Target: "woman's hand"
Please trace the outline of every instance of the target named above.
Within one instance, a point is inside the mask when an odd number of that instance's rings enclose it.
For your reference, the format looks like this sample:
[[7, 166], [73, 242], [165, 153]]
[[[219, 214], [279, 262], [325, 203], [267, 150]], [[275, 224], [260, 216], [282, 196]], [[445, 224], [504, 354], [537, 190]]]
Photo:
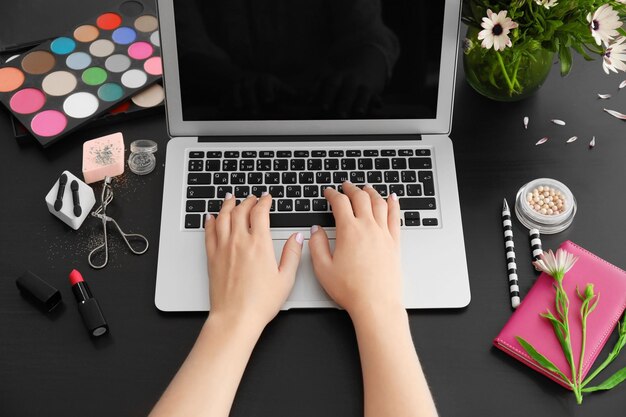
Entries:
[[324, 230], [314, 225], [309, 244], [316, 276], [328, 294], [353, 317], [363, 311], [371, 312], [375, 308], [398, 310], [402, 308], [402, 275], [400, 263], [400, 212], [399, 203], [394, 193], [386, 202], [371, 186], [365, 186], [363, 190], [350, 183], [343, 183], [344, 195], [331, 188], [327, 188], [324, 195], [331, 205], [336, 223], [336, 243], [334, 253], [331, 254], [328, 238]]
[[269, 212], [273, 198], [267, 194], [258, 199], [252, 195], [236, 206], [233, 196], [228, 193], [221, 210], [216, 219], [208, 215], [205, 225], [206, 248], [208, 261], [210, 298], [211, 308], [209, 319], [218, 317], [233, 324], [251, 325], [255, 329], [260, 331], [277, 315], [287, 298], [293, 286], [302, 250], [303, 237], [301, 233], [292, 235], [285, 244], [280, 263], [276, 262], [270, 230]]

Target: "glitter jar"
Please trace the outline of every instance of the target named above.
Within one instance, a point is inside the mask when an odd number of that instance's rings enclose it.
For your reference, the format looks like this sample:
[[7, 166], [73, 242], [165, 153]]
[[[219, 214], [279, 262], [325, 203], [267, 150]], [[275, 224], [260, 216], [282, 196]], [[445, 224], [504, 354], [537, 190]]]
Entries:
[[[530, 229], [537, 228], [541, 234], [556, 234], [568, 228], [571, 224], [577, 211], [577, 204], [573, 194], [567, 186], [557, 180], [546, 178], [539, 178], [528, 183], [520, 188], [516, 196], [515, 208], [515, 212], [518, 219], [523, 225]], [[562, 202], [562, 206], [557, 214], [545, 214], [536, 209], [539, 203], [534, 199], [539, 199], [539, 195], [543, 196], [546, 192], [549, 193], [540, 200], [545, 204], [552, 203], [553, 197], [557, 197], [556, 201]], [[550, 195], [552, 191], [557, 195]]]
[[129, 167], [132, 172], [138, 175], [145, 175], [151, 173], [154, 169], [156, 165], [156, 159], [154, 153], [156, 153], [158, 149], [158, 145], [154, 141], [148, 140], [138, 140], [131, 143], [130, 148], [131, 153], [128, 160]]

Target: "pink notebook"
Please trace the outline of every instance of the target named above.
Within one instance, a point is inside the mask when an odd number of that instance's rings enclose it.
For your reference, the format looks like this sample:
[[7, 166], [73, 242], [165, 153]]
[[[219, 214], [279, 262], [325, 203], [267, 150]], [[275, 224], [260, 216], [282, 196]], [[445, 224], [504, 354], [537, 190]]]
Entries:
[[[579, 257], [578, 261], [566, 275], [563, 284], [570, 301], [569, 317], [573, 352], [577, 370], [580, 355], [581, 337], [580, 308], [581, 302], [576, 293], [576, 285], [582, 293], [588, 283], [594, 283], [595, 294], [600, 294], [600, 300], [597, 307], [587, 319], [587, 341], [583, 366], [583, 378], [586, 376], [616, 325], [626, 307], [626, 272], [591, 253], [570, 241], [566, 241], [559, 247]], [[496, 347], [567, 388], [570, 388], [558, 375], [540, 368], [518, 343], [515, 337], [520, 336], [534, 346], [537, 351], [552, 361], [567, 377], [571, 379], [571, 371], [550, 322], [541, 316], [548, 308], [556, 315], [554, 304], [555, 291], [553, 287], [553, 278], [543, 272], [502, 330], [493, 342]]]

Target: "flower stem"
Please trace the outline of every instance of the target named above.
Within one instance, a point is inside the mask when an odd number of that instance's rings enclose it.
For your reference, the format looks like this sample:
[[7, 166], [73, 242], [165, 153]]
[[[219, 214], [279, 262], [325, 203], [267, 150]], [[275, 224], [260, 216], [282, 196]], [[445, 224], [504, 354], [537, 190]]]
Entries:
[[582, 401], [582, 397], [580, 385], [575, 366], [573, 355], [569, 322], [569, 299], [563, 287], [562, 281], [563, 279], [563, 274], [559, 277], [557, 274], [556, 280], [558, 283], [557, 291], [561, 292], [564, 300], [566, 301], [563, 307], [561, 320], [565, 328], [565, 334], [567, 335], [566, 342], [568, 346], [568, 362], [570, 363], [571, 371], [571, 375], [573, 386], [573, 390], [579, 405]]
[[505, 64], [499, 51], [495, 51], [499, 63], [503, 74], [509, 88], [509, 95], [513, 96], [512, 95], [514, 91], [514, 86], [510, 78], [506, 68]]

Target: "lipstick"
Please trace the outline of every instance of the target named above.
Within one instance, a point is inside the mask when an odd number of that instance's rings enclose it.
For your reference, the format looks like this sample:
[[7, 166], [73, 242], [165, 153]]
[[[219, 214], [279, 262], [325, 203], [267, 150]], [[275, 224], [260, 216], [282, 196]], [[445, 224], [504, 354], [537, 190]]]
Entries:
[[108, 325], [96, 300], [93, 296], [87, 284], [84, 280], [80, 272], [73, 269], [69, 275], [69, 280], [72, 286], [72, 291], [78, 303], [78, 309], [85, 325], [91, 335], [96, 337], [105, 334], [108, 330]]

